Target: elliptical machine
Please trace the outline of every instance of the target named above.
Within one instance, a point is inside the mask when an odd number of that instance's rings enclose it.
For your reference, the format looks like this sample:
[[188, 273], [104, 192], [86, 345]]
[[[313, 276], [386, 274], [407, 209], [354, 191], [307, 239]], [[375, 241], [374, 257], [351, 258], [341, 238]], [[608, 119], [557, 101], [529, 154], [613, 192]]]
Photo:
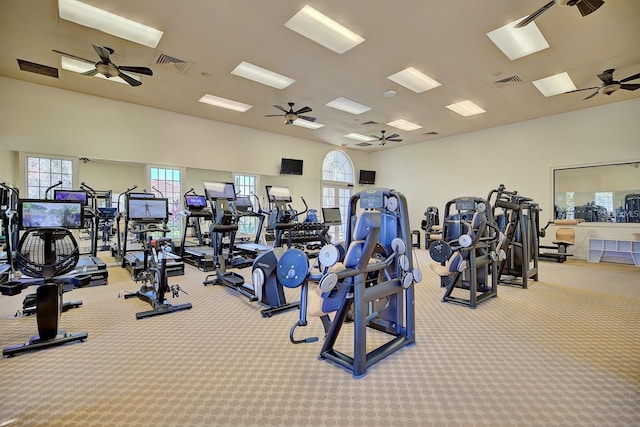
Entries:
[[[243, 295], [253, 302], [258, 300], [253, 288], [246, 284], [243, 276], [234, 272], [225, 269], [233, 263], [235, 234], [238, 229], [237, 215], [233, 212], [233, 203], [236, 199], [235, 184], [230, 182], [225, 183], [204, 181], [205, 194], [211, 205], [214, 220], [211, 225], [209, 234], [213, 251], [213, 261], [215, 273], [206, 276], [203, 282], [204, 286], [213, 285], [222, 285], [234, 290]], [[228, 236], [228, 244], [226, 254], [224, 244], [224, 238]]]

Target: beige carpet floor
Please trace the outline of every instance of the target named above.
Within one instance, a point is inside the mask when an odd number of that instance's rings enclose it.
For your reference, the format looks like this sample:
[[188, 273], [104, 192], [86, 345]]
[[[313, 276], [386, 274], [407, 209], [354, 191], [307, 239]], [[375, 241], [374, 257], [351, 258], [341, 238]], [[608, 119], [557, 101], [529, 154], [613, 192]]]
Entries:
[[[172, 303], [192, 302], [193, 309], [136, 321], [135, 313], [150, 308], [143, 300], [121, 298], [124, 292], [138, 289], [125, 268], [109, 267], [109, 285], [66, 292], [65, 299], [83, 300], [83, 306], [63, 314], [60, 327], [70, 332], [88, 331], [87, 341], [0, 359], [0, 426], [476, 426], [640, 426], [640, 268], [626, 265], [571, 261], [563, 264], [540, 263], [540, 281], [531, 283], [528, 289], [500, 285], [497, 296], [473, 309], [440, 301], [443, 293], [437, 277], [428, 268], [429, 258], [425, 250], [417, 250], [416, 258], [425, 277], [416, 287], [416, 344], [399, 351], [370, 368], [365, 378], [355, 380], [349, 372], [317, 358], [322, 342], [294, 345], [289, 342], [289, 329], [298, 317], [294, 310], [267, 319], [260, 316], [260, 306], [224, 287], [201, 285], [206, 274], [186, 265], [186, 274], [169, 280], [187, 291]], [[35, 317], [14, 317], [26, 293], [14, 297], [0, 296], [0, 347], [26, 342], [36, 331]], [[299, 336], [323, 335], [319, 319], [311, 318], [308, 326], [297, 331]], [[298, 300], [296, 290], [286, 290], [290, 300]]]

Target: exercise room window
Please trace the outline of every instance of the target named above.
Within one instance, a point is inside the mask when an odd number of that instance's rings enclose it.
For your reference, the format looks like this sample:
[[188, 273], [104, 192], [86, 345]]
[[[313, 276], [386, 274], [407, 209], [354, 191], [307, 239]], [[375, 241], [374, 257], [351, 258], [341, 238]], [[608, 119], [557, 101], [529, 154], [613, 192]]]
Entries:
[[354, 170], [352, 162], [348, 155], [344, 151], [336, 150], [328, 153], [324, 159], [322, 169], [322, 207], [339, 207], [342, 219], [342, 225], [330, 227], [329, 233], [332, 237], [334, 243], [344, 241], [346, 237], [346, 232], [347, 218], [349, 203], [354, 182]]
[[[62, 184], [55, 188], [64, 189], [72, 189], [73, 183], [73, 161], [68, 159], [52, 158], [30, 156], [26, 156], [26, 173], [27, 195], [22, 198], [45, 199], [46, 189], [62, 180]], [[49, 195], [51, 199], [53, 195], [51, 191]]]
[[[255, 204], [254, 198], [251, 194], [257, 194], [257, 177], [253, 175], [234, 174], [235, 190], [239, 196], [249, 196], [252, 201], [252, 204]], [[258, 218], [254, 217], [243, 217], [239, 219], [238, 228], [238, 233], [241, 235], [255, 235], [257, 228]], [[257, 212], [257, 206], [254, 205], [254, 208]]]
[[180, 169], [175, 169], [159, 167], [150, 167], [150, 177], [151, 189], [156, 197], [163, 197], [168, 199], [169, 212], [170, 214], [167, 224], [171, 231], [166, 235], [169, 237], [181, 237], [182, 218], [179, 214], [182, 208], [181, 189], [181, 178], [182, 174]]

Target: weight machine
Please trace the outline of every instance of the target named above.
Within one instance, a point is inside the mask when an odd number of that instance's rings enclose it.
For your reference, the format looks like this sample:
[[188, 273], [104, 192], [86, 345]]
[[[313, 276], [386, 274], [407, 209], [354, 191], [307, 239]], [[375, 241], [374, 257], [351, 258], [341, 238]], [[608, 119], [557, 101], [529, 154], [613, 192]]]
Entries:
[[[347, 231], [347, 248], [343, 262], [338, 263], [340, 252], [333, 244], [324, 246], [318, 258], [321, 266], [320, 273], [311, 275], [309, 279], [319, 284], [308, 290], [303, 286], [299, 319], [290, 331], [291, 342], [312, 342], [316, 337], [299, 340], [293, 338], [295, 329], [306, 324], [307, 309], [320, 315], [327, 332], [319, 357], [351, 371], [354, 378], [362, 378], [369, 367], [404, 347], [415, 344], [415, 329], [414, 284], [422, 280], [419, 268], [414, 268], [412, 254], [407, 245], [411, 240], [407, 203], [404, 195], [395, 190], [379, 188], [359, 192], [351, 197], [348, 214], [351, 225]], [[292, 262], [282, 262], [283, 285], [289, 280], [294, 284], [304, 276], [300, 270], [303, 262]], [[348, 324], [353, 326], [353, 344], [351, 350], [344, 352], [338, 349], [339, 337]], [[375, 330], [393, 337], [382, 344], [372, 349], [372, 341], [367, 339], [369, 330]], [[332, 320], [328, 321], [328, 314], [336, 312]], [[311, 305], [317, 305], [319, 310], [311, 310]], [[284, 261], [290, 258], [283, 256]]]
[[499, 239], [500, 231], [493, 218], [488, 202], [482, 198], [472, 197], [462, 197], [451, 200], [447, 203], [444, 210], [443, 233], [443, 240], [433, 242], [429, 249], [431, 258], [436, 262], [430, 264], [430, 269], [440, 276], [442, 287], [446, 288], [442, 301], [461, 304], [474, 308], [480, 303], [490, 298], [497, 296], [497, 262], [496, 245]]
[[[539, 205], [530, 198], [519, 195], [517, 191], [507, 191], [502, 183], [497, 189], [492, 189], [487, 198], [491, 207], [492, 213], [498, 224], [504, 222], [504, 227], [500, 227], [504, 239], [497, 246], [498, 253], [504, 251], [503, 256], [499, 259], [498, 274], [498, 283], [518, 286], [527, 289], [529, 280], [538, 281], [539, 243]], [[502, 209], [502, 213], [497, 214], [497, 209]]]

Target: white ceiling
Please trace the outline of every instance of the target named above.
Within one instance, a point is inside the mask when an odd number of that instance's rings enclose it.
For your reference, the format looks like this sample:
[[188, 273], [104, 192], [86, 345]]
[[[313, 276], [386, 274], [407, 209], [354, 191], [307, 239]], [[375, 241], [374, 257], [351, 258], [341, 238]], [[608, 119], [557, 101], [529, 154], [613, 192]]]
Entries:
[[[547, 0], [269, 0], [83, 0], [84, 2], [165, 31], [156, 50], [57, 18], [57, 0], [1, 0], [0, 5], [0, 75], [16, 79], [326, 143], [358, 149], [357, 142], [343, 137], [347, 133], [379, 134], [381, 130], [397, 134], [405, 141], [381, 146], [376, 143], [363, 150], [370, 151], [436, 139], [457, 134], [640, 97], [640, 91], [619, 90], [610, 96], [600, 94], [583, 102], [589, 91], [545, 98], [531, 82], [566, 70], [578, 88], [598, 86], [601, 82], [596, 75], [612, 67], [617, 80], [640, 72], [640, 0], [608, 0], [599, 10], [583, 18], [575, 7], [552, 7], [535, 21], [551, 48], [511, 62], [488, 38], [486, 33], [529, 14], [543, 5]], [[282, 26], [285, 22], [307, 3], [365, 38], [364, 42], [341, 56]], [[116, 65], [148, 66], [155, 75], [142, 77], [143, 86], [134, 87], [62, 70], [58, 50], [89, 59], [98, 59], [91, 43], [114, 48], [111, 58]], [[229, 74], [243, 60], [294, 78], [296, 82], [282, 91]], [[278, 114], [273, 104], [284, 106], [295, 101], [295, 110], [308, 105], [324, 128], [316, 130], [284, 125], [282, 118], [265, 118], [265, 114]], [[443, 84], [419, 95], [391, 81], [386, 77], [411, 65]], [[253, 105], [246, 113], [237, 113], [197, 102], [205, 92]], [[368, 112], [355, 116], [323, 105], [340, 95], [372, 107]], [[444, 106], [468, 98], [488, 112], [464, 119]], [[17, 58], [60, 69], [58, 79], [19, 70]], [[190, 62], [184, 73], [172, 65], [155, 64], [159, 53]], [[401, 118], [424, 126], [409, 133], [384, 124]], [[499, 86], [493, 82], [517, 75], [523, 82]], [[398, 92], [393, 98], [383, 96], [388, 89]], [[365, 125], [369, 120], [380, 124]]]

